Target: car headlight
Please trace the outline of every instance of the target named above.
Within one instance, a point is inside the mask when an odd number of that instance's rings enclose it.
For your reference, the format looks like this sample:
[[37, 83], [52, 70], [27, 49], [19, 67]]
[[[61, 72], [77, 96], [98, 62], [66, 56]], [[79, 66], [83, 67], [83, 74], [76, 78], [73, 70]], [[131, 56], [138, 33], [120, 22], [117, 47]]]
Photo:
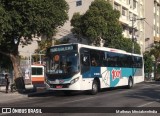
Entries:
[[70, 84], [72, 84], [76, 83], [79, 79], [79, 77], [76, 78], [72, 80], [71, 80]]

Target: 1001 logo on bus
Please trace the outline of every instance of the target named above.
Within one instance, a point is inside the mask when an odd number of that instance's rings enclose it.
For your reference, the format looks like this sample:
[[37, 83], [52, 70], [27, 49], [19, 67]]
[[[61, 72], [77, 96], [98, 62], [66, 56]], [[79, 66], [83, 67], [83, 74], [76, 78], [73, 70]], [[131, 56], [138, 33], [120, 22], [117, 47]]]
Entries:
[[119, 70], [113, 69], [111, 73], [112, 73], [112, 78], [113, 80], [117, 78], [121, 78], [121, 67]]

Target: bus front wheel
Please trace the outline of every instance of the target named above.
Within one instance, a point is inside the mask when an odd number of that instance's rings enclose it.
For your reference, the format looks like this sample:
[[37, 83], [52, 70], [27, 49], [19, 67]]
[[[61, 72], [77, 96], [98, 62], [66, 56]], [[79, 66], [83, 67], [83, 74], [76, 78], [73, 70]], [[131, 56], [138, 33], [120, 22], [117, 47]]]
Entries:
[[90, 92], [93, 96], [94, 95], [98, 93], [98, 83], [95, 79], [92, 84], [92, 88]]

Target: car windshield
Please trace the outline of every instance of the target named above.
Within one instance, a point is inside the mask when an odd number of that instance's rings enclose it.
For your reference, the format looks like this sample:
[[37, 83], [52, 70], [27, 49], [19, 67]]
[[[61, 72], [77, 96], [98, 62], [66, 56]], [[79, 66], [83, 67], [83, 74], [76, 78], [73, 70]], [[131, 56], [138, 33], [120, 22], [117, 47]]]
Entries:
[[59, 54], [55, 54], [49, 55], [51, 56], [47, 58], [46, 63], [46, 73], [49, 74], [70, 74], [77, 73], [78, 71], [78, 54], [74, 52], [75, 53], [67, 53]]

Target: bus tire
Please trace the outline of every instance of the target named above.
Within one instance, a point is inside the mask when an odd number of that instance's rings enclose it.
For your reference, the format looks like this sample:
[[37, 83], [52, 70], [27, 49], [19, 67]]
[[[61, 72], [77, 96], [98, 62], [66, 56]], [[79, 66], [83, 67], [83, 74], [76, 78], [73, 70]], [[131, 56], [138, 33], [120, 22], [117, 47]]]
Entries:
[[128, 80], [128, 84], [127, 88], [130, 89], [133, 87], [133, 80], [130, 76]]
[[93, 95], [94, 95], [98, 93], [98, 83], [95, 79], [92, 84], [92, 88], [90, 92], [92, 96]]

